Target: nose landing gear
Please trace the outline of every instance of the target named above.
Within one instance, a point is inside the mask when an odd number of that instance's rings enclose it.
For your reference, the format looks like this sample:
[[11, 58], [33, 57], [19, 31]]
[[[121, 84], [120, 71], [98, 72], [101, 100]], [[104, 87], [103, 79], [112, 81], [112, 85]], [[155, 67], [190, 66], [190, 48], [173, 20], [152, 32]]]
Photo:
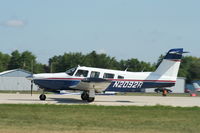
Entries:
[[44, 90], [43, 88], [43, 92], [39, 97], [39, 98], [41, 101], [45, 101], [46, 99], [46, 95], [44, 94]]
[[46, 99], [46, 95], [45, 94], [41, 94], [39, 97], [39, 98], [41, 101], [45, 101]]

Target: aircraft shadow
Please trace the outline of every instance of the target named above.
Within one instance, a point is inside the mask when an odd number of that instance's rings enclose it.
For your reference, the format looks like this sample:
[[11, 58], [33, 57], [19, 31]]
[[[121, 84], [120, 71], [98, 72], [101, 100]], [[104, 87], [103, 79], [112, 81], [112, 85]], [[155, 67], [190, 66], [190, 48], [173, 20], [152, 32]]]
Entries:
[[27, 102], [39, 102], [37, 103], [43, 102], [47, 102], [56, 101], [56, 103], [65, 104], [89, 104], [85, 101], [79, 100], [80, 99], [66, 98], [48, 98], [44, 101], [40, 101], [39, 99], [7, 99], [10, 101], [20, 101], [24, 102], [22, 101]]
[[14, 101], [33, 101], [33, 102], [37, 100], [34, 99], [9, 99], [7, 100]]
[[106, 102], [104, 103], [109, 102], [107, 103], [111, 102], [122, 103], [136, 103], [132, 101], [121, 100], [111, 101], [105, 101], [107, 100], [101, 101], [96, 101], [98, 100], [95, 101], [96, 103], [101, 102]]
[[115, 102], [126, 103], [135, 103], [131, 101], [127, 101], [119, 100]]
[[[84, 101], [80, 99], [70, 98], [48, 98], [44, 101], [40, 101], [39, 99], [9, 99], [7, 100], [14, 101], [22, 101], [27, 102], [25, 101], [32, 102], [39, 102], [37, 103], [56, 101], [55, 103], [62, 104], [90, 104], [86, 101]], [[96, 100], [93, 102], [98, 103], [107, 103], [111, 102], [122, 103], [134, 103], [136, 102], [125, 100], [115, 100], [111, 101], [107, 100], [109, 101], [105, 100]]]
[[87, 102], [82, 100], [71, 98], [49, 98], [46, 100], [55, 101], [58, 103], [61, 103], [66, 104], [64, 103], [69, 104], [89, 104]]

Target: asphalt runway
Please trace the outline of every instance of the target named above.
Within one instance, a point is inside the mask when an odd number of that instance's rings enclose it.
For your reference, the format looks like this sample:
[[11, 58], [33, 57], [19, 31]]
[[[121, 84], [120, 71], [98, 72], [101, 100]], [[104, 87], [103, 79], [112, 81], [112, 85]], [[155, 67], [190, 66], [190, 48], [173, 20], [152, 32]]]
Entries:
[[80, 95], [62, 95], [48, 94], [46, 95], [47, 97], [46, 101], [40, 101], [39, 98], [39, 94], [33, 94], [32, 96], [29, 94], [0, 94], [0, 104], [59, 104], [74, 105], [78, 104], [82, 105], [87, 104], [95, 105], [114, 106], [152, 106], [157, 105], [172, 106], [187, 107], [191, 107], [196, 106], [200, 107], [200, 97], [172, 97], [152, 96], [123, 96], [109, 95], [111, 96], [103, 95], [98, 95], [95, 97], [95, 101], [91, 103], [87, 103], [87, 102], [81, 100]]

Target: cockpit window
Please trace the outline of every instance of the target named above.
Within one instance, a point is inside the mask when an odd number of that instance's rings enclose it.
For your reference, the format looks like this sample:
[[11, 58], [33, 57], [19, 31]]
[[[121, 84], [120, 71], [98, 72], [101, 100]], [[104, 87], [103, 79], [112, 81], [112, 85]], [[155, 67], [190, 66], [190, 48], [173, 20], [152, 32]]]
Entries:
[[75, 75], [75, 76], [82, 77], [87, 77], [88, 73], [88, 71], [86, 70], [78, 70]]
[[67, 69], [66, 73], [71, 76], [73, 75], [77, 68], [72, 68], [68, 70]]

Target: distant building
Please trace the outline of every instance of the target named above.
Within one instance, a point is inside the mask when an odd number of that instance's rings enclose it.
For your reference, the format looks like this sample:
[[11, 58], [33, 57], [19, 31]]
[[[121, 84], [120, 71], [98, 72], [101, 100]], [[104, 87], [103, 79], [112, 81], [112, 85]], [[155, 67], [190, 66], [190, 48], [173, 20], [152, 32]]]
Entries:
[[[177, 77], [176, 83], [175, 86], [171, 87], [166, 87], [166, 89], [168, 89], [172, 90], [172, 93], [184, 93], [185, 91], [185, 85], [186, 87], [185, 82], [185, 78], [183, 77]], [[157, 88], [153, 88], [151, 89], [144, 89], [144, 92], [156, 92], [154, 90]]]
[[[25, 91], [30, 90], [31, 90], [31, 81], [27, 79], [26, 78], [26, 77], [31, 75], [32, 73], [29, 72], [22, 69], [16, 69], [12, 70], [6, 71], [0, 73], [0, 90], [12, 90], [16, 91], [17, 90], [22, 91], [27, 90]], [[33, 90], [37, 90], [37, 86], [33, 85]]]

